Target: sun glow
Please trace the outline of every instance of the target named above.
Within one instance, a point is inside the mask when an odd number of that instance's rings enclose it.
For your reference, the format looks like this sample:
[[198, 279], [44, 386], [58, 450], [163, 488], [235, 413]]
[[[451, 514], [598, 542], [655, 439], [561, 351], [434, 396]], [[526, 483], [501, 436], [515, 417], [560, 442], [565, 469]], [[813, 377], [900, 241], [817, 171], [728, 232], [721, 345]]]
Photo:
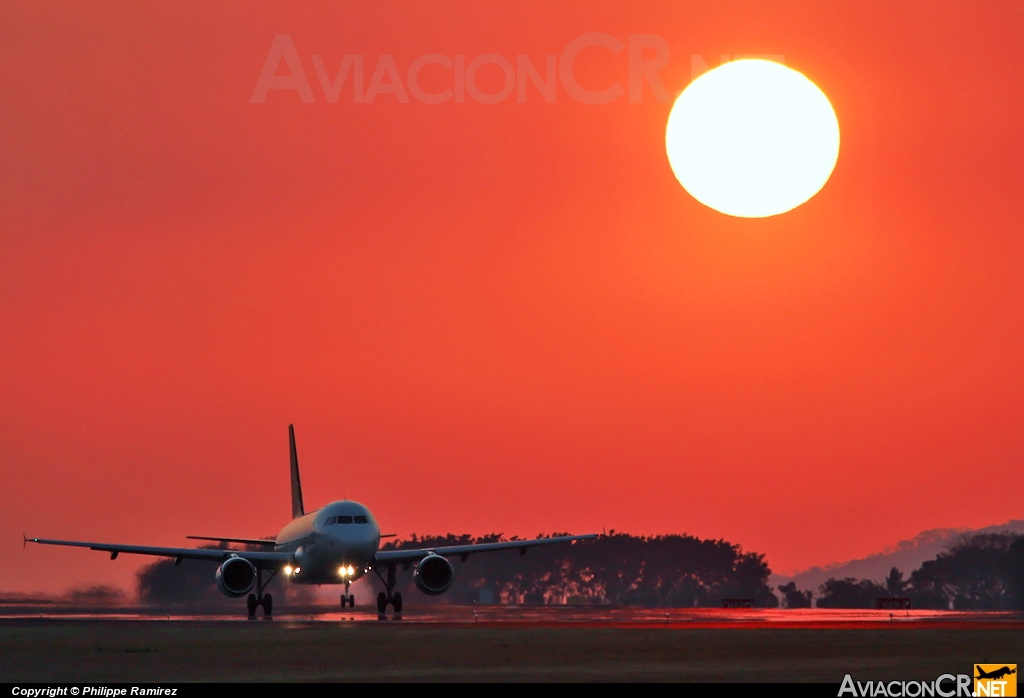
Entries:
[[834, 111], [826, 95], [803, 74], [777, 63], [758, 59], [745, 59], [726, 63], [697, 77], [676, 100], [669, 117], [666, 132], [666, 150], [671, 167], [680, 183], [694, 198], [713, 209], [732, 216], [758, 218], [781, 214], [806, 202], [825, 185], [835, 166], [839, 151], [839, 125]]

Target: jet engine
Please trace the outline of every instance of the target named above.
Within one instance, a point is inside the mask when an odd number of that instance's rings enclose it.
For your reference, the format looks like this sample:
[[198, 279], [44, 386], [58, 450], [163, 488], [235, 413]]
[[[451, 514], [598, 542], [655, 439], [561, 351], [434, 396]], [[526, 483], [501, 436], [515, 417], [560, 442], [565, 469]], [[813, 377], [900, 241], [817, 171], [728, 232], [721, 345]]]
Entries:
[[236, 598], [248, 594], [255, 584], [256, 576], [256, 571], [253, 565], [247, 560], [237, 557], [232, 557], [225, 561], [216, 571], [216, 582], [219, 590], [228, 597]]
[[425, 594], [433, 596], [442, 594], [452, 585], [454, 570], [450, 562], [444, 557], [434, 554], [430, 554], [419, 562], [413, 576], [417, 587]]

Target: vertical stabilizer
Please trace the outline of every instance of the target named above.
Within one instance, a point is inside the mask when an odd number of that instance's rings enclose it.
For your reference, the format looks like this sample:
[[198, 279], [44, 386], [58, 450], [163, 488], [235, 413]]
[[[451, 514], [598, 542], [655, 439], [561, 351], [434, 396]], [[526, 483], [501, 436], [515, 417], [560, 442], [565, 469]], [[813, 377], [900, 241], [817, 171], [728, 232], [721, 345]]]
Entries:
[[293, 519], [305, 515], [301, 489], [295, 438], [293, 425], [289, 425], [290, 459], [292, 510]]

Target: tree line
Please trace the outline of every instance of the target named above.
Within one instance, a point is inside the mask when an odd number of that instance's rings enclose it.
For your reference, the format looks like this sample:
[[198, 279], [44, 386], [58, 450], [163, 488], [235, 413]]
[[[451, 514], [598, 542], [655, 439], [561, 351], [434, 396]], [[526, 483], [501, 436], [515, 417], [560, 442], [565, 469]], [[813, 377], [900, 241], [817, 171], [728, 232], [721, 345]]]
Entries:
[[[720, 607], [725, 598], [754, 599], [756, 607], [776, 607], [780, 602], [768, 584], [770, 569], [762, 554], [743, 551], [740, 545], [686, 535], [636, 536], [612, 531], [595, 539], [572, 544], [532, 547], [524, 557], [517, 550], [470, 555], [465, 561], [452, 557], [455, 574], [451, 588], [440, 597], [428, 597], [415, 591], [411, 570], [399, 571], [399, 589], [418, 604], [457, 603], [628, 605], [647, 607]], [[1024, 536], [1016, 534], [982, 534], [962, 541], [911, 573], [908, 579], [895, 567], [883, 583], [857, 578], [829, 579], [816, 590], [799, 590], [794, 582], [778, 587], [784, 608], [874, 608], [877, 598], [892, 597], [910, 598], [912, 609], [1024, 610]], [[139, 600], [151, 604], [183, 604], [221, 607], [235, 603], [216, 592], [213, 576], [215, 566], [205, 562], [164, 560], [143, 568], [137, 576]], [[497, 533], [476, 537], [468, 535], [418, 536], [385, 544], [382, 549], [440, 547], [507, 540]], [[311, 588], [282, 583], [278, 578], [271, 589], [289, 603], [316, 603]]]
[[809, 608], [813, 597], [817, 608], [873, 608], [878, 598], [909, 597], [912, 608], [923, 609], [990, 610], [1024, 610], [1024, 536], [1012, 533], [978, 534], [962, 540], [934, 559], [926, 561], [906, 579], [901, 571], [893, 567], [883, 585], [872, 580], [851, 578], [829, 579], [814, 592], [798, 590], [794, 582], [777, 587], [783, 596], [783, 605], [790, 608]]
[[[754, 598], [756, 605], [772, 607], [779, 603], [768, 584], [770, 569], [762, 554], [744, 552], [741, 547], [723, 540], [706, 540], [687, 535], [637, 536], [612, 531], [598, 538], [570, 544], [532, 547], [524, 557], [517, 552], [471, 554], [464, 563], [457, 558], [452, 560], [455, 571], [452, 587], [434, 602], [467, 603], [558, 604], [621, 604], [651, 607], [720, 606], [725, 598]], [[474, 538], [468, 535], [414, 536], [408, 540], [387, 544], [384, 548], [429, 548], [505, 540], [499, 533]], [[403, 595], [415, 588], [410, 575], [400, 578]]]

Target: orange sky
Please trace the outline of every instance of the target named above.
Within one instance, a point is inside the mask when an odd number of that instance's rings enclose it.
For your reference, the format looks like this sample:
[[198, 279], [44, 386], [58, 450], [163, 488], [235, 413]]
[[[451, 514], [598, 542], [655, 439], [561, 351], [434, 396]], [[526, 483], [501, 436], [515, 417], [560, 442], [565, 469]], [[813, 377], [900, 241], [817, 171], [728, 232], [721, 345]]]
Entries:
[[[742, 543], [781, 572], [866, 554], [931, 527], [990, 524], [1021, 516], [1022, 384], [1024, 157], [1024, 6], [1014, 3], [713, 2], [351, 4], [301, 10], [256, 3], [4, 3], [0, 9], [0, 338], [1, 590], [58, 590], [95, 581], [130, 585], [139, 559], [56, 549], [21, 549], [20, 534], [179, 545], [186, 534], [251, 536], [275, 533], [288, 516], [287, 423], [296, 423], [307, 506], [347, 495], [370, 506], [388, 532], [684, 532]], [[675, 182], [663, 149], [668, 108], [646, 89], [641, 103], [580, 104], [560, 87], [551, 105], [531, 86], [525, 103], [401, 103], [389, 93], [355, 105], [348, 84], [337, 103], [327, 104], [311, 56], [335, 71], [346, 53], [365, 55], [367, 84], [381, 54], [392, 55], [401, 75], [423, 54], [529, 56], [536, 66], [586, 32], [661, 35], [672, 52], [661, 79], [673, 96], [689, 82], [694, 53], [716, 65], [721, 54], [778, 54], [821, 86], [838, 112], [843, 144], [835, 173], [820, 194], [793, 212], [761, 221], [730, 218], [699, 205]], [[273, 90], [262, 105], [249, 102], [275, 34], [290, 34], [317, 101], [303, 104], [295, 91]], [[590, 47], [576, 60], [576, 76], [590, 90], [628, 82], [627, 55]], [[440, 92], [452, 75], [436, 65], [423, 70], [423, 86]], [[478, 72], [480, 88], [495, 92], [502, 74], [493, 65]]]

